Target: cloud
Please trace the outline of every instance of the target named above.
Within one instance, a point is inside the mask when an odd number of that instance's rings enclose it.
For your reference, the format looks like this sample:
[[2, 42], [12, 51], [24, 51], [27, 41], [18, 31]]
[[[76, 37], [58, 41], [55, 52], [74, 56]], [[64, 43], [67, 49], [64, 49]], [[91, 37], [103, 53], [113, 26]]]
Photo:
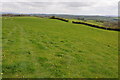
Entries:
[[83, 7], [92, 6], [91, 2], [85, 2], [87, 3], [83, 2], [60, 2], [60, 4], [62, 4], [66, 6], [67, 7]]
[[[81, 0], [50, 0], [52, 1], [44, 0], [45, 1], [41, 0], [36, 0], [32, 1], [34, 0], [28, 0], [30, 1], [26, 0], [27, 1], [21, 0], [4, 0], [2, 8], [2, 12], [7, 12], [24, 13], [41, 13], [58, 14], [69, 14], [86, 15], [100, 15], [98, 14], [103, 15], [117, 15], [118, 13], [118, 0], [102, 0], [98, 1], [94, 0], [83, 0], [85, 1]], [[14, 1], [16, 2], [11, 2]]]

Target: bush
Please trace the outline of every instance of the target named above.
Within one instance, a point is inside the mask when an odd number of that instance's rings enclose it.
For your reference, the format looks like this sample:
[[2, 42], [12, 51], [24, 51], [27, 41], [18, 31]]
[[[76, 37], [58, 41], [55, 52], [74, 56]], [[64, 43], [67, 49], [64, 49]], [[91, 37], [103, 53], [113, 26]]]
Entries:
[[64, 18], [60, 18], [53, 16], [51, 16], [50, 19], [55, 19], [67, 22], [69, 22], [69, 20]]

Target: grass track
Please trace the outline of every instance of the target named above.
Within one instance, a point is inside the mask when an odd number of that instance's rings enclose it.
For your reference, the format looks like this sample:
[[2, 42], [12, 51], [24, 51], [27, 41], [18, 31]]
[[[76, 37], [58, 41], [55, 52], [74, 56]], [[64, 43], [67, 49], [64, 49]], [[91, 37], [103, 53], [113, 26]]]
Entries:
[[97, 78], [95, 77], [102, 78], [114, 78], [118, 77], [118, 32], [114, 31], [109, 31], [90, 27], [85, 25], [68, 23], [62, 21], [49, 19], [45, 18], [27, 17], [15, 17], [9, 18], [3, 17], [3, 70], [3, 77], [14, 77], [37, 78], [49, 78], [47, 77], [54, 78]]

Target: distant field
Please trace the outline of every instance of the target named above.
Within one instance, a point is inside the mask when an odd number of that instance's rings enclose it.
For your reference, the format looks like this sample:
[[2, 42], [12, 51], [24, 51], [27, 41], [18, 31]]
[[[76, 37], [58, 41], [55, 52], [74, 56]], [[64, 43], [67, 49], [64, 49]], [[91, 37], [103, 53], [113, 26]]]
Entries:
[[112, 31], [99, 29], [79, 24], [74, 24], [56, 20], [44, 18], [30, 17], [3, 17], [2, 37], [3, 43], [3, 70], [3, 77], [6, 78], [22, 78], [20, 77], [29, 78], [117, 78], [118, 76], [118, 32], [116, 31]]

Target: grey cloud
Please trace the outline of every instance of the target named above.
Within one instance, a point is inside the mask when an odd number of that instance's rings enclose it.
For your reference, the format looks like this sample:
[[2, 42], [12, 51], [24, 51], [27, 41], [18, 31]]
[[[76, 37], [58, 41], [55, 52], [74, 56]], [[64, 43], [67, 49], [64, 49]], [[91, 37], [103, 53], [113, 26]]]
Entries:
[[67, 7], [86, 7], [94, 5], [93, 4], [93, 2], [60, 2], [60, 4], [62, 4], [66, 6]]
[[51, 2], [21, 2], [21, 5], [31, 6], [36, 7], [45, 7], [50, 6], [55, 4]]
[[18, 12], [23, 13], [46, 13], [57, 14], [55, 13], [64, 14], [64, 13], [67, 14], [65, 13], [70, 14], [76, 14], [81, 15], [88, 14], [86, 15], [92, 14], [96, 14], [94, 15], [99, 14], [104, 15], [111, 14], [116, 15], [117, 12], [116, 11], [117, 9], [116, 4], [113, 4], [113, 1], [109, 2], [105, 1], [107, 2], [101, 0], [100, 2], [91, 1], [90, 2], [87, 0], [83, 2], [76, 2], [73, 0], [73, 2], [49, 2], [51, 1], [47, 2], [13, 2], [9, 3], [5, 2], [3, 5], [2, 13], [3, 12], [15, 12], [20, 13]]

